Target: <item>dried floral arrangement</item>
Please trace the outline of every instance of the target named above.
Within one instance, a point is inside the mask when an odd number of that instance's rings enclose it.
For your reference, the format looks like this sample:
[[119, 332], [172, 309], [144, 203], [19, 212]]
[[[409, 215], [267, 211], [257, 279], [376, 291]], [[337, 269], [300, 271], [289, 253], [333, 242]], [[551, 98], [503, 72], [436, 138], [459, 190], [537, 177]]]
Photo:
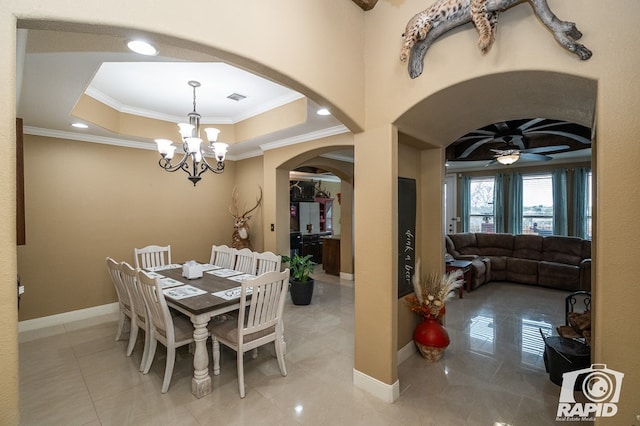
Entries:
[[445, 311], [445, 302], [455, 294], [455, 290], [463, 284], [462, 271], [458, 270], [442, 275], [441, 276], [435, 273], [430, 274], [426, 279], [421, 279], [420, 274], [420, 259], [417, 259], [415, 270], [412, 280], [414, 291], [414, 295], [405, 296], [405, 301], [411, 311], [425, 318], [433, 318], [437, 319], [441, 318]]

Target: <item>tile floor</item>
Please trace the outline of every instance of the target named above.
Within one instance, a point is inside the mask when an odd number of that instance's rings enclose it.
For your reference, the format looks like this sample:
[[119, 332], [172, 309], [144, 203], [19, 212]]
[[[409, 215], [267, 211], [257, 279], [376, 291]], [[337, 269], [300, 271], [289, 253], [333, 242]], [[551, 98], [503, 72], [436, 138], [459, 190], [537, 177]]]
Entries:
[[399, 366], [401, 397], [393, 404], [384, 403], [352, 385], [354, 283], [318, 273], [312, 306], [295, 306], [287, 301], [285, 316], [287, 377], [281, 376], [271, 348], [263, 347], [257, 359], [245, 358], [246, 399], [239, 398], [236, 378], [235, 353], [225, 348], [222, 353], [222, 374], [213, 379], [213, 393], [201, 399], [194, 398], [190, 392], [192, 368], [191, 358], [187, 350], [179, 350], [171, 386], [167, 394], [160, 394], [165, 354], [160, 344], [151, 372], [146, 376], [137, 372], [143, 347], [140, 339], [131, 358], [125, 357], [126, 341], [115, 342], [116, 317], [110, 316], [20, 334], [20, 408], [22, 425], [240, 425], [493, 425], [497, 422], [512, 425], [542, 425], [553, 424], [560, 388], [548, 380], [541, 356], [543, 347], [538, 327], [553, 329], [562, 321], [565, 292], [520, 285], [492, 283], [447, 303], [447, 325], [452, 343], [439, 363], [428, 363], [416, 353]]

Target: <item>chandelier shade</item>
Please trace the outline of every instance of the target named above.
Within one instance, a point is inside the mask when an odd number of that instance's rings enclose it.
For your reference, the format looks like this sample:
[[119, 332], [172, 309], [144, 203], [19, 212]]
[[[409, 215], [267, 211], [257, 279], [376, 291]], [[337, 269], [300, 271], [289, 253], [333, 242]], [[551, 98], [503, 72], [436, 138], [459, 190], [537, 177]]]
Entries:
[[188, 123], [178, 123], [178, 131], [182, 139], [182, 144], [184, 155], [177, 164], [172, 163], [176, 148], [172, 141], [167, 139], [156, 139], [157, 149], [161, 156], [159, 163], [160, 167], [169, 172], [181, 170], [188, 174], [188, 178], [195, 186], [201, 179], [201, 175], [207, 170], [220, 175], [224, 170], [226, 153], [228, 148], [228, 144], [216, 141], [221, 130], [214, 128], [208, 128], [204, 129], [207, 139], [207, 148], [212, 151], [216, 160], [216, 165], [209, 164], [205, 158], [203, 147], [203, 141], [200, 137], [200, 115], [196, 111], [196, 88], [201, 86], [196, 80], [187, 82], [193, 89], [193, 111], [188, 114]]

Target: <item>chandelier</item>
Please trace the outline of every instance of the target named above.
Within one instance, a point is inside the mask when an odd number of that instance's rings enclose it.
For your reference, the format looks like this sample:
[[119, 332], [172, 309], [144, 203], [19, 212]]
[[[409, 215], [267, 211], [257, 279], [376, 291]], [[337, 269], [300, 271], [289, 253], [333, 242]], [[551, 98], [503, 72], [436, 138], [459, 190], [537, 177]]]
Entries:
[[201, 175], [208, 170], [214, 173], [219, 174], [223, 172], [225, 166], [224, 162], [228, 146], [226, 143], [217, 142], [217, 138], [220, 130], [216, 128], [205, 128], [209, 149], [213, 151], [217, 163], [214, 167], [206, 161], [202, 147], [202, 140], [200, 137], [200, 120], [201, 116], [196, 111], [196, 88], [202, 85], [197, 81], [189, 81], [187, 84], [193, 88], [193, 111], [188, 114], [188, 123], [178, 123], [179, 131], [183, 141], [184, 157], [176, 164], [171, 164], [176, 148], [172, 141], [167, 139], [155, 139], [161, 157], [158, 164], [166, 171], [173, 172], [181, 170], [188, 174], [188, 179], [193, 183], [194, 188], [201, 179]]

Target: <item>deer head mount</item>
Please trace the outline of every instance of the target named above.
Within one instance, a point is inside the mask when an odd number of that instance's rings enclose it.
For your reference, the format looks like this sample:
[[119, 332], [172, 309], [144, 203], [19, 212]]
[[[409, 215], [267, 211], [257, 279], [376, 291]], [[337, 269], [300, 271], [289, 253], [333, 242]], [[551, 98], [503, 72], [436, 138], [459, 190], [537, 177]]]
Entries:
[[229, 208], [229, 212], [235, 218], [234, 231], [232, 237], [232, 247], [238, 249], [247, 248], [251, 249], [250, 232], [248, 221], [253, 217], [249, 214], [257, 209], [261, 205], [263, 194], [262, 189], [258, 184], [259, 190], [259, 195], [254, 206], [251, 209], [243, 208], [241, 214], [238, 205], [238, 194], [237, 189], [235, 186], [232, 192], [232, 202]]

